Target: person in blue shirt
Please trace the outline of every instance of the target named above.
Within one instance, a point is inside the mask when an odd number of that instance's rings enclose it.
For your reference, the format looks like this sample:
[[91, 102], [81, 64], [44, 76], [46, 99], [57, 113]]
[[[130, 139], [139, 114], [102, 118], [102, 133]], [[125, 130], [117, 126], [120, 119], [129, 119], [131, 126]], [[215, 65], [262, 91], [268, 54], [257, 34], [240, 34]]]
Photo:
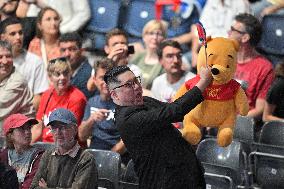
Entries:
[[[97, 89], [99, 93], [90, 98], [85, 108], [84, 117], [82, 122], [79, 128], [79, 138], [84, 141], [91, 137], [91, 142], [89, 147], [93, 149], [110, 150], [120, 153], [121, 155], [125, 154], [125, 147], [123, 142], [120, 137], [117, 127], [114, 123], [114, 113], [115, 105], [112, 100], [107, 86], [103, 79], [104, 76], [107, 70], [113, 66], [111, 60], [105, 58], [99, 61], [94, 65], [95, 75], [93, 76], [93, 80], [96, 85]], [[123, 155], [122, 159], [123, 161]]]
[[83, 92], [87, 99], [91, 98], [95, 93], [95, 91], [92, 92], [88, 91], [87, 86], [87, 82], [90, 76], [91, 76], [92, 68], [88, 61], [86, 57], [82, 55], [83, 50], [82, 47], [82, 40], [79, 34], [75, 32], [71, 32], [73, 33], [67, 33], [60, 36], [59, 40], [59, 44], [61, 56], [66, 57], [69, 61], [71, 66], [72, 72], [71, 82], [73, 86], [77, 87], [81, 92]]

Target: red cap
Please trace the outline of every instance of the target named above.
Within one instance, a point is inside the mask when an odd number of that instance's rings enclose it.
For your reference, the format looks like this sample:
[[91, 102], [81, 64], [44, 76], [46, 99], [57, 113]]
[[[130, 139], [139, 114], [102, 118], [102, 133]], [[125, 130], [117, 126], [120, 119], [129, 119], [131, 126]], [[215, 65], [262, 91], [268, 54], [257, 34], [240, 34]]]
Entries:
[[32, 118], [28, 118], [28, 117], [22, 114], [13, 114], [11, 115], [4, 120], [3, 126], [4, 134], [7, 135], [7, 134], [10, 130], [10, 129], [14, 128], [18, 128], [24, 125], [25, 123], [30, 122], [31, 125], [37, 124], [38, 122], [37, 120]]

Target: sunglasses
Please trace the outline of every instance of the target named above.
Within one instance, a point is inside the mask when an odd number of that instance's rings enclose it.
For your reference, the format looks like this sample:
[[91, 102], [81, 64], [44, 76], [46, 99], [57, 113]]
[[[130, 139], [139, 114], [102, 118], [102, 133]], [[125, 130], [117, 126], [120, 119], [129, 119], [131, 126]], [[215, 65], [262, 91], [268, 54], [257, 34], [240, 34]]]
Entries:
[[230, 27], [231, 31], [239, 32], [237, 33], [244, 34], [248, 32], [244, 31], [241, 31], [237, 29], [232, 26], [231, 25], [231, 29]]
[[50, 60], [49, 61], [50, 64], [54, 64], [58, 61], [67, 62], [67, 58], [65, 57], [61, 57], [57, 58]]

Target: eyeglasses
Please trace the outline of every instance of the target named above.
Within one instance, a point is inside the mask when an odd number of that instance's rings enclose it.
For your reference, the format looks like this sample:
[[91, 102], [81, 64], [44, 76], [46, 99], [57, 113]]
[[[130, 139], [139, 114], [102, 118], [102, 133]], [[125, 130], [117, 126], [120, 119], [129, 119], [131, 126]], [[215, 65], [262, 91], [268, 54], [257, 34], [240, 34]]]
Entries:
[[123, 84], [113, 88], [112, 90], [113, 90], [123, 87], [130, 88], [134, 88], [135, 86], [135, 84], [140, 85], [141, 83], [141, 78], [142, 77], [138, 76], [136, 77], [131, 81], [129, 81]]
[[163, 57], [169, 60], [173, 60], [174, 57], [178, 58], [176, 59], [181, 59], [182, 57], [182, 53], [178, 53], [174, 54], [175, 53], [169, 53], [171, 54], [167, 54]]
[[147, 35], [151, 36], [164, 37], [163, 33], [159, 32], [146, 32]]
[[57, 58], [50, 60], [49, 61], [50, 64], [54, 64], [58, 61], [67, 62], [67, 58], [65, 57], [61, 57]]
[[231, 25], [231, 29], [229, 30], [237, 32], [241, 34], [244, 34], [248, 32], [244, 31], [241, 31], [237, 29], [232, 26]]

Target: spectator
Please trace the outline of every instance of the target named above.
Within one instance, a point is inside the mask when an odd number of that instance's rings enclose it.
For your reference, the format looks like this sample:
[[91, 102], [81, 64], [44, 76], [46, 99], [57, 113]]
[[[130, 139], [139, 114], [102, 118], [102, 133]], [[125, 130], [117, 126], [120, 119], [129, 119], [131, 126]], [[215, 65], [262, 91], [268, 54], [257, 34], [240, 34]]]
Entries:
[[[250, 9], [249, 4], [247, 0], [207, 0], [207, 1], [203, 10], [201, 14], [200, 20], [204, 27], [206, 31], [207, 36], [218, 37], [227, 37], [227, 32], [228, 32], [233, 21], [235, 16], [240, 13], [243, 13], [250, 12]], [[196, 27], [194, 25], [192, 28], [193, 33], [192, 34], [192, 67], [196, 68], [198, 51], [200, 46], [199, 45]]]
[[28, 50], [29, 51], [41, 57], [47, 68], [48, 59], [49, 60], [56, 58], [60, 56], [59, 43], [58, 39], [59, 39], [60, 34], [59, 29], [59, 25], [61, 21], [61, 19], [57, 11], [51, 8], [48, 7], [43, 9], [39, 12], [37, 19], [37, 31], [36, 36], [30, 43]]
[[276, 65], [275, 70], [275, 74], [276, 78], [275, 78], [274, 82], [270, 88], [267, 95], [263, 114], [263, 121], [267, 122], [268, 121], [280, 120], [284, 121], [284, 60], [283, 63], [279, 64]]
[[198, 161], [194, 151], [189, 144], [182, 137], [181, 133], [173, 127], [172, 122], [178, 122], [183, 120], [184, 115], [196, 106], [203, 100], [202, 93], [205, 89], [212, 81], [212, 77], [209, 69], [201, 69], [201, 79], [194, 88], [173, 103], [164, 103], [149, 97], [142, 97], [142, 88], [138, 79], [130, 70], [127, 66], [120, 66], [113, 69], [106, 73], [104, 78], [111, 92], [111, 96], [114, 102], [117, 106], [115, 113], [115, 122], [120, 131], [121, 137], [134, 162], [136, 171], [139, 178], [139, 188], [175, 188], [179, 189], [190, 188], [205, 188], [205, 181], [203, 171], [199, 161]]
[[175, 41], [171, 40], [167, 40], [162, 42], [161, 42], [157, 50], [157, 54], [161, 65], [163, 66], [165, 73], [157, 77], [153, 80], [153, 84], [151, 90], [152, 93], [155, 98], [161, 101], [166, 102], [171, 102], [172, 98], [183, 83], [189, 79], [190, 79], [196, 75], [190, 72], [186, 73], [182, 68], [182, 49], [179, 43]]
[[12, 48], [10, 44], [4, 41], [0, 41], [0, 136], [2, 132], [2, 121], [7, 117], [12, 114], [16, 113], [20, 113], [30, 117], [34, 116], [34, 112], [32, 100], [33, 96], [27, 85], [23, 76], [18, 73], [13, 65]]
[[89, 147], [94, 149], [111, 150], [121, 154], [123, 162], [126, 163], [128, 161], [125, 147], [123, 142], [120, 138], [118, 130], [114, 122], [114, 113], [115, 105], [111, 99], [109, 91], [103, 78], [107, 70], [113, 66], [111, 61], [108, 59], [103, 59], [100, 61], [98, 61], [94, 68], [95, 74], [93, 78], [99, 92], [99, 94], [97, 94], [93, 97], [89, 99], [85, 109], [84, 116], [81, 126], [79, 128], [79, 138], [83, 141], [92, 136], [91, 143]]
[[82, 40], [78, 33], [72, 32], [74, 33], [67, 33], [62, 35], [59, 39], [59, 45], [61, 53], [61, 55], [65, 57], [69, 60], [71, 67], [72, 75], [71, 80], [71, 84], [81, 90], [87, 98], [89, 98], [95, 94], [93, 93], [88, 91], [87, 86], [87, 82], [91, 75], [92, 69], [91, 65], [89, 63], [87, 58], [82, 55], [83, 50], [82, 47]]
[[24, 17], [37, 16], [41, 9], [48, 7], [50, 7], [56, 10], [62, 17], [62, 22], [60, 25], [60, 29], [61, 33], [73, 32], [78, 31], [83, 28], [83, 26], [87, 23], [91, 16], [90, 8], [89, 5], [88, 0], [80, 0], [79, 4], [77, 0], [63, 0], [65, 1], [59, 0], [22, 0], [20, 3], [17, 13], [20, 17]]
[[51, 129], [54, 136], [56, 148], [48, 150], [43, 154], [39, 167], [39, 168], [34, 178], [30, 188], [32, 189], [49, 188], [67, 188], [94, 189], [98, 188], [98, 172], [96, 166], [95, 160], [92, 154], [80, 148], [78, 144], [77, 137], [77, 131], [78, 123], [75, 116], [70, 110], [63, 108], [59, 108], [50, 114], [50, 119], [48, 125]]
[[13, 60], [14, 65], [17, 71], [22, 74], [28, 83], [29, 87], [33, 93], [33, 103], [36, 110], [37, 110], [39, 104], [41, 93], [48, 89], [49, 84], [48, 83], [48, 79], [44, 64], [40, 57], [23, 49], [23, 39], [24, 39], [22, 26], [20, 22], [17, 18], [11, 17], [3, 21], [1, 25], [1, 36], [2, 40], [9, 42], [12, 46]]
[[15, 188], [15, 189], [19, 188], [19, 185], [16, 171], [10, 166], [8, 165], [3, 164], [5, 163], [0, 162], [0, 188], [2, 189], [6, 189]]
[[244, 13], [237, 15], [229, 33], [229, 38], [235, 39], [239, 42], [240, 46], [237, 59], [237, 67], [235, 75], [235, 79], [239, 80], [244, 88], [247, 95], [250, 109], [247, 115], [254, 118], [257, 120], [261, 120], [263, 112], [265, 102], [265, 98], [268, 90], [273, 80], [274, 76], [272, 64], [265, 58], [258, 53], [255, 48], [260, 39], [261, 35], [261, 25], [257, 18], [249, 14]]
[[[23, 18], [19, 19], [22, 25], [23, 29], [24, 40], [23, 41], [23, 46], [26, 50], [27, 49], [30, 42], [33, 38], [35, 35], [36, 21], [36, 17], [25, 17], [27, 18]], [[16, 15], [16, 11], [18, 7], [19, 3], [20, 0], [11, 0], [7, 1], [1, 0], [0, 7], [0, 11], [1, 21], [3, 21], [8, 18], [13, 17], [17, 17]], [[2, 6], [1, 4], [2, 2]]]
[[47, 69], [48, 73], [51, 83], [52, 87], [42, 94], [38, 112], [36, 117], [39, 122], [39, 124], [32, 128], [32, 132], [33, 136], [32, 143], [42, 138], [42, 142], [54, 142], [52, 134], [50, 129], [46, 127], [49, 120], [49, 116], [52, 111], [58, 108], [63, 107], [68, 109], [74, 113], [77, 119], [79, 124], [80, 124], [83, 117], [85, 105], [86, 105], [86, 98], [82, 92], [78, 89], [71, 85], [71, 80], [70, 82], [71, 74], [71, 67], [69, 61], [65, 57], [54, 59], [49, 62]]
[[[163, 21], [155, 20], [151, 20], [144, 26], [142, 35], [145, 47], [145, 52], [139, 52], [134, 54], [130, 61], [130, 64], [134, 64], [138, 66], [140, 69], [142, 73], [142, 84], [143, 88], [150, 89], [153, 81], [155, 78], [163, 73], [163, 69], [161, 65], [159, 63], [158, 56], [156, 52], [158, 46], [166, 37], [166, 33], [167, 29], [165, 24]], [[136, 47], [137, 49], [137, 45], [135, 45]]]
[[[115, 28], [107, 33], [106, 36], [106, 44], [104, 48], [106, 54], [108, 59], [112, 60], [114, 65], [116, 66], [123, 65], [128, 65], [128, 54], [129, 56], [128, 49], [128, 40], [127, 35], [124, 31], [117, 28]], [[140, 70], [137, 66], [133, 64], [129, 64], [130, 69], [135, 73], [135, 75], [139, 76], [141, 75], [141, 71]], [[95, 86], [93, 81], [93, 77], [91, 77], [88, 82], [88, 89], [92, 92], [95, 88]]]
[[27, 117], [22, 114], [13, 114], [4, 120], [3, 127], [4, 133], [6, 137], [6, 142], [7, 148], [2, 150], [0, 153], [0, 162], [1, 162], [14, 168], [17, 173], [18, 181], [21, 185], [20, 189], [29, 189], [33, 178], [38, 168], [39, 163], [42, 155], [44, 151], [35, 148], [30, 145], [31, 141], [31, 127], [39, 122], [35, 119], [32, 119]]

